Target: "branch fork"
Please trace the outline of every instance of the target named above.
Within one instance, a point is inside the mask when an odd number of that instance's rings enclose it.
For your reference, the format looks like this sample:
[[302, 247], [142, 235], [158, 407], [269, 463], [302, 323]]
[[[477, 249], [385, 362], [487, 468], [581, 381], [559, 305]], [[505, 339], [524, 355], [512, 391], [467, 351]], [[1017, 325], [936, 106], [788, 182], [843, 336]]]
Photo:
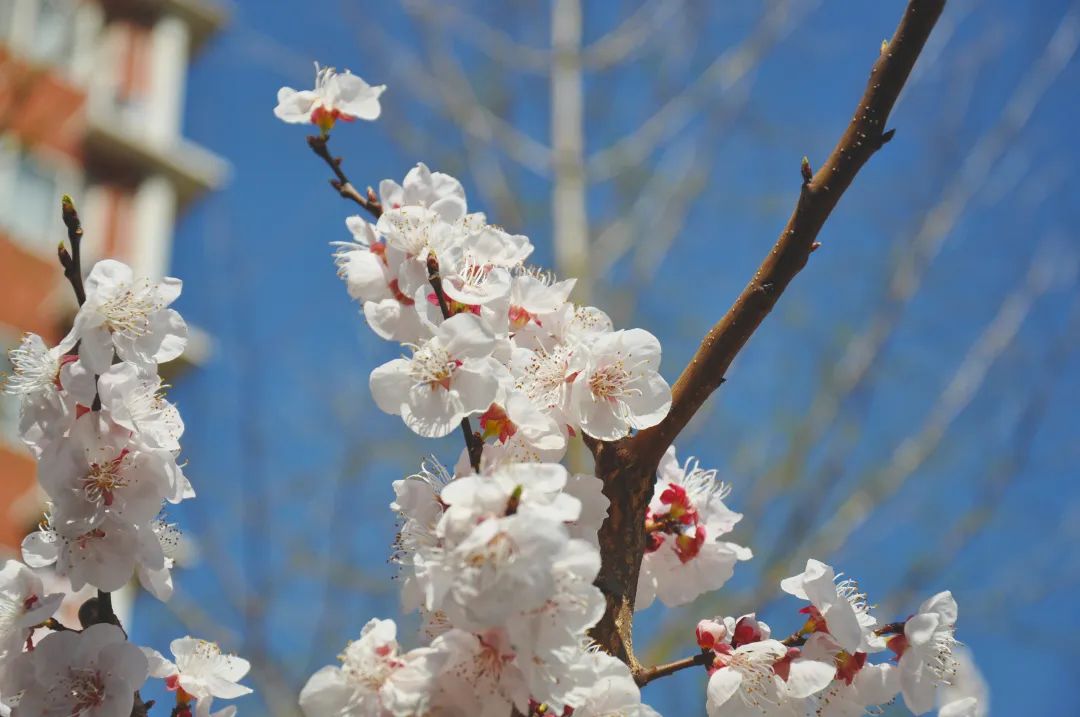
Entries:
[[[932, 30], [945, 7], [946, 0], [910, 0], [894, 36], [883, 45], [850, 124], [822, 166], [815, 172], [805, 156], [800, 165], [801, 184], [796, 206], [783, 231], [731, 308], [708, 333], [673, 387], [671, 409], [662, 423], [617, 441], [605, 442], [585, 437], [585, 443], [595, 458], [595, 472], [611, 505], [599, 536], [602, 564], [596, 584], [606, 596], [607, 608], [590, 635], [601, 647], [627, 664], [639, 686], [687, 667], [707, 664], [713, 653], [705, 652], [664, 665], [643, 668], [634, 655], [632, 643], [634, 604], [640, 567], [646, 544], [645, 515], [652, 493], [661, 456], [710, 396], [723, 382], [732, 361], [764, 320], [792, 280], [807, 264], [810, 254], [821, 246], [816, 236], [863, 165], [896, 134], [894, 129], [885, 130], [886, 122]], [[329, 136], [310, 136], [307, 143], [336, 176], [330, 183], [340, 196], [361, 206], [377, 219], [383, 208], [369, 187], [366, 197], [357, 191], [327, 147]], [[465, 418], [461, 424], [471, 463], [478, 472], [483, 442]], [[441, 284], [436, 257], [428, 259], [429, 278], [444, 318], [451, 315]]]

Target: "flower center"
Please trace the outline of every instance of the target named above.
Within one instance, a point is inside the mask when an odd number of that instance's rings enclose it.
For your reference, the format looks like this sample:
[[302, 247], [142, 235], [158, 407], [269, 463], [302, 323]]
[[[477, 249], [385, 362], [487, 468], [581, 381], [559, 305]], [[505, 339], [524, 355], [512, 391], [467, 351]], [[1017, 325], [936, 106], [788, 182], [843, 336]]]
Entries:
[[517, 553], [517, 546], [511, 537], [502, 531], [494, 535], [482, 546], [470, 553], [465, 559], [466, 564], [474, 568], [490, 568], [494, 570], [499, 566], [509, 563]]
[[860, 591], [859, 586], [857, 581], [848, 577], [836, 583], [837, 596], [849, 602], [859, 618], [867, 613], [870, 607], [868, 603], [866, 594]]
[[480, 416], [479, 420], [483, 438], [486, 440], [491, 437], [497, 437], [498, 443], [504, 443], [516, 434], [518, 428], [510, 419], [504, 410], [498, 404], [492, 404], [486, 412]]
[[106, 537], [106, 534], [104, 530], [100, 528], [95, 528], [79, 536], [74, 541], [77, 548], [81, 550], [87, 550], [93, 543]]
[[150, 329], [149, 315], [161, 308], [149, 283], [143, 281], [120, 292], [103, 303], [100, 310], [105, 319], [105, 326], [111, 332], [134, 338], [147, 334]]
[[727, 667], [738, 671], [743, 678], [739, 690], [739, 694], [745, 705], [765, 712], [766, 706], [776, 706], [777, 702], [774, 696], [774, 686], [773, 681], [774, 671], [771, 663], [754, 656], [736, 651], [728, 658]]
[[86, 498], [91, 502], [102, 503], [106, 506], [112, 506], [115, 491], [127, 486], [127, 479], [123, 474], [128, 450], [124, 449], [116, 459], [102, 463], [92, 463], [87, 474], [83, 479], [83, 487]]
[[950, 684], [954, 678], [958, 668], [958, 663], [953, 653], [956, 643], [952, 628], [935, 631], [931, 641], [931, 656], [927, 661], [928, 666], [941, 683]]
[[441, 386], [445, 390], [449, 390], [453, 372], [463, 362], [452, 359], [447, 350], [438, 344], [436, 340], [432, 340], [416, 349], [410, 363], [409, 374], [417, 385], [428, 385], [432, 391]]
[[541, 349], [535, 351], [521, 375], [515, 383], [515, 387], [523, 392], [534, 402], [545, 408], [553, 408], [561, 404], [567, 378], [567, 367], [570, 350], [563, 346], [556, 346], [551, 353]]
[[61, 708], [65, 710], [70, 707], [70, 714], [74, 716], [80, 715], [84, 712], [101, 706], [104, 702], [106, 694], [104, 679], [100, 672], [95, 669], [83, 668], [70, 668], [65, 679], [62, 679], [51, 691], [50, 706], [54, 709]]

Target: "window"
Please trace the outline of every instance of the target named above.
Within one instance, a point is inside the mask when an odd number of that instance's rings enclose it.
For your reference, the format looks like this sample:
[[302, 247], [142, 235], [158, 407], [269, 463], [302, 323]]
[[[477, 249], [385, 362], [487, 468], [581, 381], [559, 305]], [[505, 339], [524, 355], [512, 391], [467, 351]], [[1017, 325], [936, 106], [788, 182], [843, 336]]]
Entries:
[[0, 0], [0, 40], [7, 40], [21, 53], [39, 62], [70, 68], [74, 53], [77, 0]]
[[[60, 186], [71, 188], [74, 184], [74, 178], [55, 166], [23, 151], [0, 151], [0, 227], [6, 229], [12, 240], [32, 251], [53, 254], [57, 238], [63, 231], [58, 210], [61, 193]], [[65, 175], [65, 180], [61, 183], [59, 175]]]
[[38, 60], [65, 66], [69, 65], [73, 54], [75, 5], [74, 0], [37, 0], [37, 10], [32, 33], [33, 40], [29, 49], [33, 57]]
[[15, 0], [0, 0], [0, 40], [8, 38], [11, 34], [14, 21], [15, 11]]
[[130, 22], [116, 22], [114, 28], [115, 35], [119, 40], [120, 49], [116, 67], [116, 84], [113, 97], [116, 108], [128, 123], [130, 127], [139, 127], [149, 121], [148, 104], [151, 98], [150, 68], [151, 64], [150, 50], [151, 40], [149, 28]]

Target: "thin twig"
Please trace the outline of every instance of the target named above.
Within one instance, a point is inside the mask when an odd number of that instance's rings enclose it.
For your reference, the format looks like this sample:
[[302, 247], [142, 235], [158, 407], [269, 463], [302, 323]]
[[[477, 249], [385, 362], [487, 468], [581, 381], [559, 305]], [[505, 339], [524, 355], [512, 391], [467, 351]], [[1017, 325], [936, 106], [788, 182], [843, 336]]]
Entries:
[[[367, 198], [362, 197], [355, 189], [341, 167], [342, 160], [331, 156], [327, 146], [329, 136], [308, 136], [307, 142], [316, 155], [323, 159], [335, 174], [337, 178], [330, 183], [343, 198], [350, 199], [361, 206], [377, 219], [382, 215], [382, 207], [370, 189]], [[471, 465], [479, 474], [483, 445], [481, 437], [473, 431], [469, 418], [465, 416], [460, 423]], [[442, 288], [438, 262], [435, 256], [430, 255], [427, 264], [429, 281], [435, 293], [444, 320], [451, 317], [451, 312]]]
[[70, 255], [62, 243], [58, 246], [58, 256], [66, 277], [74, 290], [79, 307], [85, 303], [86, 297], [81, 268], [81, 243], [83, 231], [79, 217], [70, 196], [65, 194], [61, 199], [62, 211], [62, 218], [66, 228], [71, 249]]
[[710, 650], [705, 650], [698, 654], [664, 664], [638, 670], [634, 675], [635, 681], [639, 687], [643, 686], [654, 680], [670, 675], [681, 670], [697, 666], [707, 666], [713, 661], [715, 654]]
[[[475, 472], [480, 473], [481, 460], [483, 448], [483, 442], [479, 434], [474, 432], [469, 417], [464, 417], [461, 421], [461, 428], [470, 462]], [[452, 315], [442, 287], [438, 259], [433, 255], [429, 255], [427, 261], [428, 277], [438, 302], [439, 307], [444, 319], [449, 319]]]
[[377, 220], [382, 215], [382, 206], [369, 188], [367, 197], [360, 194], [351, 183], [341, 167], [342, 160], [331, 155], [328, 149], [329, 136], [322, 136], [314, 135], [307, 138], [308, 143], [314, 153], [322, 159], [334, 173], [336, 178], [330, 181], [331, 185], [338, 193], [343, 198], [353, 201], [371, 214]]
[[[82, 276], [81, 257], [81, 242], [84, 234], [80, 219], [71, 197], [65, 194], [61, 200], [62, 219], [67, 231], [68, 239], [71, 249], [69, 253], [61, 242], [58, 251], [58, 256], [65, 275], [72, 287], [80, 307], [86, 302], [86, 295]], [[93, 604], [92, 617], [87, 610], [87, 617], [94, 623], [110, 623], [122, 628], [112, 606], [111, 596], [109, 592], [98, 590], [96, 600]], [[100, 410], [100, 397], [95, 396], [92, 410]]]
[[[66, 228], [71, 249], [70, 254], [61, 242], [58, 248], [58, 258], [64, 270], [64, 274], [72, 287], [80, 307], [86, 302], [86, 295], [82, 276], [81, 257], [81, 244], [83, 233], [80, 219], [71, 197], [65, 194], [61, 200], [62, 219]], [[79, 618], [83, 627], [103, 623], [114, 625], [127, 635], [112, 605], [111, 593], [99, 589], [95, 597], [89, 599], [79, 608]], [[131, 717], [146, 717], [154, 701], [143, 701], [138, 691], [135, 691]], [[100, 396], [96, 394], [91, 409], [97, 411], [101, 409]], [[58, 630], [64, 628], [54, 620], [55, 625], [49, 625], [50, 629]]]

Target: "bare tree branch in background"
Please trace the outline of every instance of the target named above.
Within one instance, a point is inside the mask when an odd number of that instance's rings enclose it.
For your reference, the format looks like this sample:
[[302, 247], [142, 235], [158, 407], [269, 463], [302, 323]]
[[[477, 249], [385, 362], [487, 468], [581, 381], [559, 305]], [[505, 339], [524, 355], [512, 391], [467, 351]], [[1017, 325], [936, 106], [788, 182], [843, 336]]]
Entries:
[[662, 142], [682, 131], [700, 109], [706, 96], [717, 86], [722, 92], [730, 91], [754, 69], [768, 52], [776, 45], [819, 0], [770, 0], [768, 7], [756, 28], [739, 44], [725, 51], [682, 91], [668, 101], [633, 132], [587, 158], [587, 173], [594, 182], [607, 180], [628, 169], [645, 161]]
[[[750, 605], [760, 608], [775, 596], [775, 586], [788, 572], [797, 552], [799, 556], [832, 555], [841, 548], [862, 523], [914, 476], [938, 447], [959, 415], [968, 407], [982, 388], [992, 366], [1016, 340], [1018, 332], [1038, 299], [1061, 282], [1062, 256], [1045, 244], [1036, 254], [1023, 280], [1003, 301], [998, 311], [969, 349], [917, 431], [899, 441], [890, 459], [882, 468], [855, 482], [850, 495], [833, 513], [833, 517], [817, 534], [811, 533], [830, 494], [830, 485], [817, 485], [799, 505], [799, 514], [806, 512], [807, 519], [789, 521], [780, 532], [781, 540], [763, 560], [761, 575], [750, 595], [713, 596], [702, 608], [703, 612], [720, 611], [723, 605]], [[659, 636], [651, 647], [649, 657], [653, 662], [667, 659], [679, 641], [677, 617], [672, 616], [658, 632]]]
[[[658, 108], [621, 136], [599, 142], [585, 89], [593, 77], [615, 73], [668, 51], [671, 29], [693, 4], [678, 0], [641, 1], [619, 24], [589, 43], [581, 0], [554, 0], [551, 6], [551, 47], [531, 46], [487, 15], [470, 12], [468, 6], [437, 0], [402, 0], [423, 42], [418, 53], [376, 22], [362, 27], [372, 53], [388, 65], [380, 77], [396, 76], [413, 100], [452, 123], [459, 137], [434, 136], [414, 113], [401, 112], [390, 130], [425, 156], [449, 158], [466, 171], [499, 221], [518, 228], [548, 208], [558, 273], [579, 278], [577, 300], [584, 302], [603, 293], [609, 274], [627, 262], [630, 276], [617, 279], [630, 298], [611, 312], [623, 323], [635, 309], [635, 288], [650, 285], [708, 182], [718, 144], [748, 106], [754, 70], [821, 0], [769, 0], [751, 33], [703, 66], [681, 89], [657, 82]], [[835, 443], [823, 466], [812, 472], [811, 454], [849, 418], [855, 397], [873, 392], [882, 360], [938, 253], [998, 176], [1038, 105], [1074, 57], [1080, 37], [1080, 16], [1074, 3], [1041, 56], [1021, 78], [999, 119], [981, 132], [911, 236], [897, 241], [899, 263], [892, 270], [879, 307], [810, 400], [810, 407], [751, 498], [749, 513], [760, 512], [776, 491], [821, 486], [820, 500], [786, 524], [785, 536], [812, 535], [824, 509], [829, 487], [844, 476], [831, 468], [846, 456], [851, 444]], [[854, 123], [828, 161], [803, 189], [790, 224], [730, 313], [712, 331], [677, 385], [672, 419], [623, 445], [593, 446], [609, 492], [636, 490], [605, 538], [632, 547], [642, 526], [637, 514], [642, 498], [647, 502], [655, 460], [676, 435], [686, 438], [688, 423], [722, 379], [725, 370], [810, 255], [817, 232], [860, 165], [886, 140], [884, 120], [900, 89], [884, 58], [874, 75], [896, 91], [868, 127]], [[1020, 325], [1049, 284], [1034, 264], [1025, 283], [1011, 292], [913, 435], [901, 440], [881, 471], [859, 478], [855, 495], [816, 540], [818, 551], [843, 545], [866, 517], [916, 475], [981, 388], [993, 363], [1013, 344]], [[934, 121], [949, 124], [944, 134], [952, 141], [976, 97], [983, 58], [996, 56], [998, 38], [988, 33], [976, 54], [928, 70], [927, 59], [938, 59], [979, 0], [955, 1], [928, 43], [907, 87], [918, 78], [954, 73], [950, 103]], [[614, 572], [607, 565], [600, 581], [610, 601], [598, 638], [635, 665], [630, 634], [637, 566]], [[983, 505], [945, 537], [949, 550], [958, 550], [983, 528], [992, 513]], [[363, 576], [334, 574], [341, 561], [304, 568], [324, 579], [362, 590]], [[1038, 396], [1033, 395], [1018, 426], [1016, 455], [1022, 457], [1025, 426], [1038, 424]], [[611, 211], [599, 218], [589, 192], [619, 184]], [[993, 478], [984, 495], [989, 506], [1022, 460], [1018, 457]], [[789, 557], [781, 550], [765, 559], [762, 581], [771, 581]], [[515, 83], [517, 74], [548, 84], [549, 93], [531, 97]], [[316, 629], [320, 641], [333, 632], [341, 614], [324, 609]], [[940, 563], [910, 566], [911, 581], [940, 568]], [[549, 119], [550, 137], [538, 137], [536, 107]], [[939, 10], [944, 0], [913, 0], [911, 8]], [[691, 126], [702, 111], [711, 118], [708, 134]], [[644, 457], [630, 466], [620, 465], [634, 449]], [[887, 50], [909, 49], [897, 34]], [[910, 71], [915, 56], [904, 56], [905, 72]], [[859, 109], [875, 100], [869, 89]], [[334, 490], [344, 490], [344, 471]], [[480, 60], [462, 51], [479, 50]], [[725, 603], [748, 596], [727, 595]], [[1020, 192], [1035, 190], [1026, 181]]]
[[886, 611], [911, 601], [946, 572], [955, 559], [995, 517], [1007, 491], [1030, 460], [1034, 441], [1042, 426], [1047, 407], [1070, 355], [1074, 353], [1080, 339], [1080, 299], [1074, 298], [1067, 325], [1045, 356], [1043, 369], [1037, 373], [1038, 383], [1027, 396], [1015, 422], [1007, 450], [981, 482], [980, 490], [969, 511], [953, 521], [946, 532], [937, 542], [937, 550], [913, 561], [898, 579], [898, 587], [889, 592], [889, 604], [884, 607]]
[[[1044, 250], [1036, 255], [1022, 284], [1005, 298], [998, 311], [969, 350], [917, 432], [905, 438], [897, 445], [885, 466], [854, 488], [852, 494], [839, 506], [817, 536], [810, 537], [796, 532], [803, 553], [810, 555], [828, 555], [839, 549], [865, 521], [867, 516], [903, 487], [935, 451], [960, 413], [968, 407], [984, 383], [993, 364], [1015, 340], [1024, 320], [1030, 313], [1036, 300], [1060, 282], [1060, 254]], [[759, 595], [764, 591], [764, 586], [775, 584], [787, 568], [787, 560], [778, 558], [766, 567]]]
[[552, 55], [551, 49], [534, 47], [518, 41], [512, 35], [454, 4], [437, 0], [403, 0], [403, 4], [409, 12], [426, 18], [435, 25], [454, 28], [456, 36], [489, 56], [493, 61], [510, 69], [546, 75], [550, 70]]
[[586, 68], [593, 71], [601, 70], [624, 63], [635, 58], [649, 43], [658, 41], [663, 35], [659, 31], [680, 11], [684, 9], [685, 0], [644, 0], [637, 9], [619, 25], [584, 48], [582, 52], [582, 62]]
[[1030, 119], [1037, 105], [1075, 53], [1080, 36], [1080, 20], [1074, 7], [1063, 19], [1045, 51], [1017, 85], [999, 120], [980, 137], [944, 190], [940, 201], [924, 215], [921, 225], [911, 240], [902, 243], [897, 253], [899, 257], [888, 281], [888, 290], [880, 308], [870, 321], [865, 331], [850, 341], [844, 354], [835, 364], [836, 368], [822, 383], [823, 388], [815, 397], [806, 417], [794, 431], [783, 459], [763, 477], [757, 480], [747, 508], [750, 515], [759, 515], [764, 501], [799, 480], [811, 449], [834, 428], [845, 403], [869, 381], [881, 355], [904, 315], [904, 310], [921, 286], [923, 276], [975, 196], [986, 184], [993, 168]]

